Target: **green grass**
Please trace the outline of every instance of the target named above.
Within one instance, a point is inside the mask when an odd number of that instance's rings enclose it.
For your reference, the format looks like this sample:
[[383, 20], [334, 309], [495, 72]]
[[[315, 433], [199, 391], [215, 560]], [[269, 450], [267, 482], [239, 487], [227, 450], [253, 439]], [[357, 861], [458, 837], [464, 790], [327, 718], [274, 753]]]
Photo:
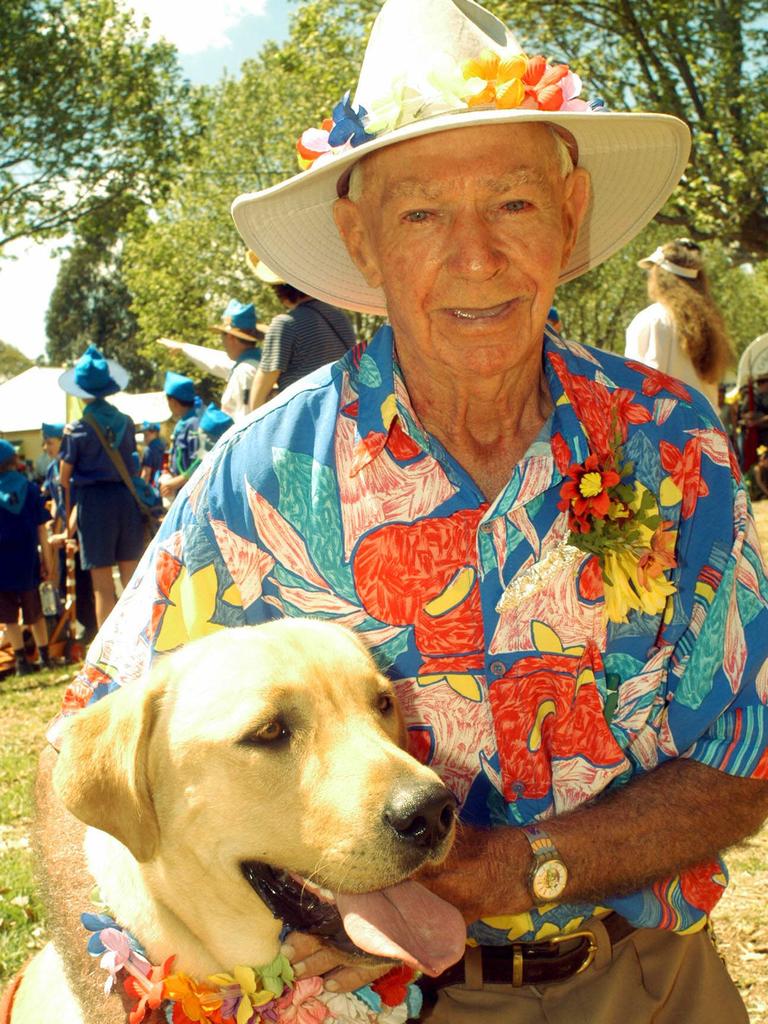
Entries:
[[64, 687], [73, 673], [67, 669], [58, 669], [23, 678], [9, 677], [0, 680], [0, 988], [45, 940], [45, 924], [43, 908], [38, 898], [31, 844], [31, 828], [34, 779], [38, 755], [43, 746], [46, 726], [58, 709]]

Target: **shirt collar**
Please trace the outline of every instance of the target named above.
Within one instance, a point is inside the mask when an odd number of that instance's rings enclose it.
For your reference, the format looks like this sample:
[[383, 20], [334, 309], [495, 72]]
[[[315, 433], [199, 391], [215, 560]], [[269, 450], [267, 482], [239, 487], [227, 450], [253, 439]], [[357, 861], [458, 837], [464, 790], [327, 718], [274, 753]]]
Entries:
[[[384, 325], [377, 332], [357, 362], [356, 390], [358, 395], [357, 410], [356, 449], [350, 473], [354, 476], [380, 454], [385, 447], [394, 421], [398, 418], [404, 427], [414, 418], [404, 381], [396, 381], [393, 331], [389, 325]], [[601, 369], [598, 362], [581, 346], [566, 342], [548, 325], [543, 340], [543, 367], [554, 406], [547, 432], [551, 440], [559, 436], [562, 440], [556, 460], [559, 476], [564, 475], [568, 464], [583, 461], [589, 453], [589, 443], [568, 396], [569, 378], [583, 375], [593, 380]], [[532, 457], [541, 444], [535, 441], [530, 450]]]

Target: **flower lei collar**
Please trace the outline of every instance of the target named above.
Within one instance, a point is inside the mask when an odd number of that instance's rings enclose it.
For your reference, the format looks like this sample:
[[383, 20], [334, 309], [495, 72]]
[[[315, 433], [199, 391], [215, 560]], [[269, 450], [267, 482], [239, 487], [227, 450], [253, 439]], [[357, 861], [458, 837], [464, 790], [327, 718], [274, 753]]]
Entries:
[[148, 1012], [159, 1008], [168, 1024], [320, 1024], [337, 1021], [347, 1024], [402, 1024], [410, 1017], [417, 1017], [421, 1008], [421, 992], [415, 984], [416, 972], [403, 965], [395, 968], [371, 984], [351, 993], [332, 993], [325, 991], [322, 977], [296, 978], [290, 962], [281, 953], [269, 964], [260, 967], [236, 966], [231, 973], [212, 974], [202, 981], [172, 970], [174, 955], [160, 965], [152, 965], [138, 941], [109, 915], [102, 913], [86, 913], [80, 916], [84, 927], [91, 933], [87, 947], [90, 954], [100, 958], [100, 966], [108, 972], [103, 991], [108, 994], [121, 975], [125, 991], [135, 1002], [129, 1014], [129, 1024], [141, 1024]]

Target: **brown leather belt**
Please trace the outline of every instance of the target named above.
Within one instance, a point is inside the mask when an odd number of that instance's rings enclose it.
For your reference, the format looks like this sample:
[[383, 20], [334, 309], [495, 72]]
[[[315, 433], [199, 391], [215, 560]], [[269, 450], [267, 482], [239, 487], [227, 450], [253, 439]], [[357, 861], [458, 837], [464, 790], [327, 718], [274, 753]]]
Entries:
[[[514, 986], [537, 985], [566, 980], [587, 969], [594, 959], [597, 951], [597, 939], [591, 930], [584, 928], [570, 933], [535, 942], [523, 942], [502, 946], [479, 946], [482, 968], [482, 984], [505, 984]], [[467, 984], [464, 958], [436, 978], [422, 977], [419, 981], [420, 986], [428, 996], [445, 986]], [[626, 920], [614, 912], [600, 919], [613, 946], [637, 929]]]

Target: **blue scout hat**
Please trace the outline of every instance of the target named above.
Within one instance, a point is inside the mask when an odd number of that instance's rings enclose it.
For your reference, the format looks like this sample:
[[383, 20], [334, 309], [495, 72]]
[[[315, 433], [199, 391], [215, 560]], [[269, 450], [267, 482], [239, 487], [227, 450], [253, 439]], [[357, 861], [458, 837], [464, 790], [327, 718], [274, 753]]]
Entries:
[[167, 396], [175, 398], [183, 403], [190, 404], [194, 402], [196, 396], [194, 383], [192, 379], [170, 370], [166, 372], [164, 387], [164, 391]]
[[42, 435], [44, 439], [57, 438], [61, 439], [63, 436], [64, 424], [59, 423], [55, 424], [51, 424], [43, 422], [41, 427], [42, 431]]
[[106, 359], [97, 346], [89, 345], [85, 352], [77, 361], [73, 367], [61, 374], [58, 381], [60, 388], [77, 397], [86, 398], [96, 398], [105, 397], [123, 390], [129, 381], [130, 375], [116, 360]]
[[231, 334], [243, 340], [252, 342], [263, 338], [263, 332], [257, 323], [257, 313], [255, 307], [252, 303], [245, 304], [231, 298], [224, 312], [221, 324], [212, 326], [210, 330]]
[[4, 463], [17, 455], [16, 450], [13, 445], [4, 439], [0, 439], [0, 463]]
[[149, 431], [160, 432], [160, 424], [157, 422], [153, 422], [145, 420], [142, 424], [142, 430], [145, 432]]
[[227, 429], [233, 425], [233, 419], [227, 414], [217, 407], [214, 403], [210, 403], [201, 417], [199, 426], [201, 430], [214, 440], [218, 440]]

